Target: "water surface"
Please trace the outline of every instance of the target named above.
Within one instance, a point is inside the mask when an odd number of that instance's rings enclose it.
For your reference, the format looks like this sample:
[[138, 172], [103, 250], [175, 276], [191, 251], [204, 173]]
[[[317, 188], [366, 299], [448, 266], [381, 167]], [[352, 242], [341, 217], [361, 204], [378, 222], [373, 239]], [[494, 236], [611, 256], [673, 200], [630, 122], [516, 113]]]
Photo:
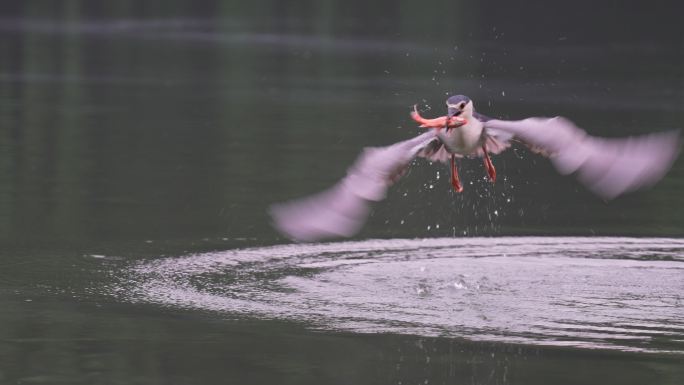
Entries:
[[684, 241], [664, 238], [565, 238], [497, 237], [460, 239], [440, 238], [408, 240], [400, 239], [305, 245], [287, 245], [214, 252], [135, 263], [116, 288], [124, 300], [156, 304], [164, 307], [213, 311], [231, 316], [244, 315], [262, 318], [297, 320], [318, 329], [376, 333], [401, 333], [425, 336], [457, 337], [470, 340], [657, 353], [684, 354], [684, 279]]

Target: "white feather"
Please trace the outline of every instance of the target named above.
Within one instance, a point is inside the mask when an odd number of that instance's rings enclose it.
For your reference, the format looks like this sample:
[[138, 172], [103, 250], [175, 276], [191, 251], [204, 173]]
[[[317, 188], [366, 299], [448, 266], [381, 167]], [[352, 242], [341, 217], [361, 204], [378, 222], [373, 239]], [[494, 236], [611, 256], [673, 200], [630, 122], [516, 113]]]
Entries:
[[422, 152], [437, 140], [435, 131], [431, 130], [414, 138], [385, 147], [366, 147], [349, 170], [346, 177], [329, 189], [312, 196], [272, 206], [270, 211], [274, 225], [279, 231], [293, 240], [302, 241], [311, 241], [334, 237], [349, 237], [359, 230], [367, 218], [371, 202], [384, 199], [387, 189], [405, 169], [411, 161]]
[[583, 130], [564, 118], [555, 118], [532, 118], [516, 121], [489, 120], [486, 124], [486, 129], [506, 132], [527, 143], [548, 153], [553, 164], [561, 174], [577, 173], [578, 179], [596, 194], [606, 199], [612, 199], [624, 193], [650, 186], [662, 178], [670, 168], [679, 151], [679, 131], [672, 131], [627, 138], [599, 138], [590, 136]]

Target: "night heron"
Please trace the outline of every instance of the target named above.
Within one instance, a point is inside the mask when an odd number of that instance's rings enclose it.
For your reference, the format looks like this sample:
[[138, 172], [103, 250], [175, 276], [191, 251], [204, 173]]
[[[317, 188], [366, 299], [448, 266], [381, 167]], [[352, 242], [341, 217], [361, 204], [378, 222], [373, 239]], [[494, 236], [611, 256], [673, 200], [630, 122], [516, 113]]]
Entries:
[[455, 163], [456, 158], [467, 156], [482, 156], [490, 181], [495, 182], [496, 172], [488, 153], [496, 154], [509, 147], [512, 141], [518, 141], [528, 146], [531, 150], [547, 156], [561, 174], [575, 173], [580, 181], [590, 190], [604, 199], [612, 199], [621, 194], [652, 185], [664, 176], [677, 156], [679, 149], [679, 131], [671, 131], [626, 138], [599, 138], [590, 136], [566, 118], [531, 118], [515, 121], [493, 119], [475, 112], [472, 100], [465, 96], [458, 95], [447, 98], [447, 115], [432, 119], [424, 119], [414, 107], [412, 118], [429, 130], [413, 138], [385, 147], [366, 147], [342, 180], [329, 189], [315, 195], [272, 206], [270, 211], [275, 228], [293, 240], [310, 241], [355, 235], [368, 217], [371, 202], [383, 200], [387, 188], [403, 175], [414, 158], [423, 157], [431, 160], [451, 163], [451, 184], [458, 193], [463, 190]]

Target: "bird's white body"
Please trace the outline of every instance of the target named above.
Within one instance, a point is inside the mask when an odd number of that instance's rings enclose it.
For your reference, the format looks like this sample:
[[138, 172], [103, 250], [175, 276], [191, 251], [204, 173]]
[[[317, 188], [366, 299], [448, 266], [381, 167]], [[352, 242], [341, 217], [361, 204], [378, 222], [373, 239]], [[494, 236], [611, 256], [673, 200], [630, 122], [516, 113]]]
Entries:
[[485, 138], [483, 134], [484, 124], [473, 116], [473, 103], [469, 101], [467, 103], [463, 102], [458, 105], [451, 105], [447, 103], [448, 108], [457, 108], [460, 112], [459, 116], [467, 122], [460, 126], [446, 129], [442, 129], [437, 132], [437, 135], [444, 145], [449, 153], [459, 155], [469, 155], [475, 152], [484, 144]]
[[440, 130], [437, 135], [445, 146], [448, 152], [459, 155], [468, 155], [474, 153], [481, 147], [484, 142], [485, 138], [482, 134], [484, 125], [479, 120], [470, 118], [464, 125], [446, 130]]

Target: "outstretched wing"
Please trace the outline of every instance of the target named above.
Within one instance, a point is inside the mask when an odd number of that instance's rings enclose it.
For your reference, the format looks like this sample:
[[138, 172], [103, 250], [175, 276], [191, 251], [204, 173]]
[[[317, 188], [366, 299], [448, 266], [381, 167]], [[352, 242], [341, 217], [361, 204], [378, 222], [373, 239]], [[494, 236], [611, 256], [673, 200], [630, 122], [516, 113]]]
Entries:
[[558, 171], [562, 174], [577, 173], [578, 178], [589, 190], [606, 199], [612, 199], [624, 193], [652, 185], [664, 176], [676, 158], [679, 151], [679, 131], [671, 131], [626, 138], [601, 138], [593, 137], [567, 119], [557, 118], [531, 118], [518, 121], [489, 120], [485, 124], [486, 130], [494, 135], [502, 136], [511, 135], [548, 156]]
[[417, 156], [426, 156], [435, 148], [435, 144], [439, 141], [433, 129], [414, 138], [385, 147], [366, 147], [349, 170], [345, 178], [329, 189], [314, 195], [289, 202], [273, 205], [270, 210], [274, 227], [289, 238], [299, 241], [313, 241], [334, 237], [349, 237], [358, 232], [368, 217], [371, 202], [383, 200], [388, 187], [403, 175], [411, 161]]

